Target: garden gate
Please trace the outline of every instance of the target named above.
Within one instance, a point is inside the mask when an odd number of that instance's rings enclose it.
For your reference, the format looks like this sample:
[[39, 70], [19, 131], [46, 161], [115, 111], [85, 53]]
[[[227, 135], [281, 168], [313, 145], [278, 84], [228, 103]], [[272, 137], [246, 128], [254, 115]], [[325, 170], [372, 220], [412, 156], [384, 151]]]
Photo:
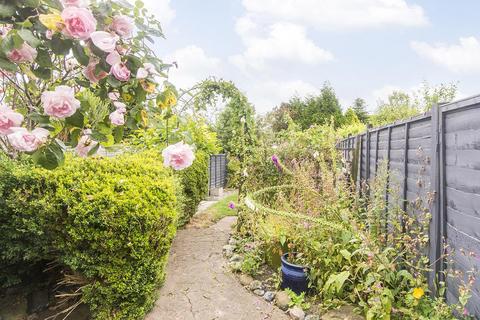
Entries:
[[445, 296], [448, 302], [456, 302], [458, 298], [459, 280], [450, 278], [444, 279], [443, 272], [447, 267], [441, 253], [450, 252], [449, 260], [453, 261], [453, 268], [465, 274], [473, 269], [478, 275], [472, 288], [468, 311], [480, 318], [480, 279], [478, 272], [480, 265], [480, 95], [454, 102], [433, 107], [429, 112], [402, 122], [397, 122], [383, 127], [370, 129], [365, 133], [345, 139], [337, 145], [349, 167], [358, 190], [362, 184], [376, 176], [380, 162], [385, 161], [390, 172], [390, 183], [395, 180], [400, 192], [399, 198], [385, 192], [387, 201], [400, 198], [404, 211], [412, 211], [407, 204], [416, 201], [420, 197], [429, 199], [431, 216], [430, 230], [429, 255], [433, 270], [429, 276], [432, 294], [438, 294], [434, 284], [434, 279], [445, 280], [447, 285]]
[[227, 158], [226, 154], [219, 154], [215, 155], [211, 155], [209, 162], [209, 192], [214, 189], [223, 188], [226, 186], [227, 180]]

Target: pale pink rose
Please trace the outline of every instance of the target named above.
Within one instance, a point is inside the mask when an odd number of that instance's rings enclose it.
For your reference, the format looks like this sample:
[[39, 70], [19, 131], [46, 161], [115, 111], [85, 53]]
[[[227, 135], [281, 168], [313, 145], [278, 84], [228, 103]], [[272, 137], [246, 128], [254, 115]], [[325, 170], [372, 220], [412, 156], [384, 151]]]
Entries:
[[4, 25], [0, 26], [0, 37], [2, 38], [6, 36], [9, 32], [10, 31], [13, 29], [13, 26], [9, 24]]
[[195, 158], [195, 154], [194, 154], [192, 146], [186, 144], [182, 141], [172, 145], [168, 146], [162, 151], [162, 155], [164, 160], [164, 166], [168, 167], [170, 166], [177, 170], [181, 170], [187, 168], [192, 165]]
[[9, 142], [14, 149], [18, 151], [27, 152], [31, 152], [37, 149], [47, 141], [49, 135], [49, 131], [45, 129], [41, 128], [37, 128], [30, 132], [26, 128], [16, 127], [11, 129], [12, 133], [7, 136]]
[[111, 68], [111, 72], [117, 80], [122, 81], [128, 81], [130, 78], [131, 73], [130, 71], [124, 63], [116, 63], [118, 64], [114, 64]]
[[112, 124], [115, 125], [120, 126], [125, 124], [125, 120], [124, 113], [126, 113], [121, 111], [127, 111], [125, 110], [116, 110], [109, 115], [109, 118]]
[[87, 157], [89, 153], [93, 148], [97, 146], [98, 142], [95, 141], [91, 139], [90, 134], [85, 133], [79, 140], [77, 145], [75, 149], [78, 156], [83, 157]]
[[113, 20], [111, 26], [109, 27], [121, 37], [123, 38], [127, 38], [131, 37], [133, 30], [134, 26], [133, 25], [132, 19], [126, 16], [122, 15], [118, 15], [113, 17]]
[[120, 97], [120, 94], [117, 92], [110, 92], [109, 91], [108, 96], [112, 101], [118, 101]]
[[12, 133], [11, 128], [20, 126], [24, 119], [23, 115], [19, 113], [14, 111], [10, 108], [4, 105], [0, 105], [0, 136], [3, 135], [7, 135], [11, 133]]
[[147, 70], [146, 69], [141, 67], [141, 68], [138, 69], [136, 77], [138, 79], [143, 79], [147, 78], [149, 74]]
[[117, 41], [119, 40], [118, 36], [115, 35], [111, 33], [103, 31], [96, 31], [92, 33], [91, 33], [90, 37], [94, 45], [101, 50], [105, 52], [112, 52], [115, 50]]
[[121, 63], [121, 58], [120, 54], [116, 51], [112, 51], [114, 52], [109, 53], [106, 58], [106, 62], [112, 66], [116, 64]]
[[29, 62], [32, 63], [36, 59], [37, 55], [37, 51], [36, 49], [31, 47], [28, 43], [24, 42], [20, 48], [18, 49], [13, 49], [9, 52], [7, 54], [7, 58], [11, 61], [17, 63]]
[[98, 65], [98, 61], [94, 60], [90, 60], [89, 64], [87, 65], [83, 71], [84, 76], [85, 76], [90, 82], [95, 83], [103, 79], [108, 76], [108, 72], [107, 74], [106, 72], [101, 70], [99, 71], [96, 70], [96, 66]]
[[[126, 104], [123, 103], [118, 101], [114, 101], [114, 103], [113, 103], [117, 110], [126, 110], [126, 106], [127, 108]], [[127, 111], [122, 111], [125, 112]]]
[[158, 74], [156, 70], [154, 65], [150, 63], [145, 63], [143, 67], [139, 68], [136, 75], [137, 79], [144, 79], [148, 77], [150, 75], [154, 75]]
[[72, 116], [80, 106], [80, 101], [75, 98], [74, 89], [67, 86], [59, 86], [55, 88], [55, 91], [47, 91], [42, 94], [41, 99], [43, 106], [45, 114], [46, 114], [59, 119], [63, 119]]
[[89, 39], [91, 34], [96, 30], [96, 26], [97, 22], [94, 17], [92, 13], [89, 9], [84, 8], [70, 7], [66, 7], [61, 14], [61, 16], [64, 21], [65, 27], [63, 31], [66, 35], [74, 39], [87, 40]]
[[60, 0], [60, 1], [64, 7], [74, 7], [85, 8], [89, 6], [90, 2], [89, 0]]

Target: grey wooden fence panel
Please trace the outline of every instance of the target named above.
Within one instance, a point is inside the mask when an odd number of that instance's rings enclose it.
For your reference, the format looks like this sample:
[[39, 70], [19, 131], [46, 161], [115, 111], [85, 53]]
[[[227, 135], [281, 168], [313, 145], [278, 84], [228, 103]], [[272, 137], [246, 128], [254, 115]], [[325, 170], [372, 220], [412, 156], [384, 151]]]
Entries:
[[225, 154], [218, 154], [216, 155], [211, 155], [209, 162], [209, 189], [222, 188], [226, 186], [227, 180], [227, 158]]
[[[480, 265], [480, 144], [480, 114], [479, 110], [480, 104], [475, 104], [467, 107], [454, 108], [441, 112], [441, 122], [443, 126], [443, 142], [442, 146], [444, 165], [444, 203], [445, 235], [448, 245], [448, 250], [452, 255], [453, 264], [449, 267], [463, 272], [462, 281], [468, 281], [468, 271], [477, 272]], [[477, 277], [469, 304], [470, 311], [480, 315], [480, 281]], [[447, 278], [447, 302], [457, 302], [459, 279]]]
[[[370, 129], [364, 134], [348, 138], [348, 143], [343, 146], [349, 150], [343, 154], [350, 159], [358, 156], [357, 188], [361, 185], [361, 181], [370, 181], [377, 173], [379, 165], [383, 159], [387, 160], [390, 173], [388, 184], [392, 192], [399, 192], [396, 196], [386, 195], [388, 201], [398, 201], [409, 214], [420, 218], [422, 213], [411, 205], [420, 199], [425, 207], [431, 203], [430, 240], [429, 247], [422, 251], [429, 256], [433, 266], [433, 271], [429, 276], [430, 290], [436, 295], [435, 279], [442, 279], [442, 271], [448, 268], [461, 272], [461, 278], [446, 277], [447, 288], [445, 296], [448, 302], [458, 302], [458, 290], [463, 281], [467, 281], [469, 272], [477, 272], [477, 278], [472, 288], [472, 297], [467, 307], [470, 313], [480, 318], [480, 277], [478, 276], [480, 267], [480, 95], [474, 97], [435, 107], [426, 114], [381, 128]], [[452, 263], [447, 263], [447, 259], [441, 259], [443, 252], [447, 252]]]

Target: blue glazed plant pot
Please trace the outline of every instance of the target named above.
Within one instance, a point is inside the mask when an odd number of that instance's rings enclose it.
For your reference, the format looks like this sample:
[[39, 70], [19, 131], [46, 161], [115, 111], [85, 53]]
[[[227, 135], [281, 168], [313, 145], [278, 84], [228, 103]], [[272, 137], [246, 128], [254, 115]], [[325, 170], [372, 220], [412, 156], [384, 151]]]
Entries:
[[[281, 265], [282, 279], [281, 288], [284, 289], [288, 288], [294, 292], [298, 295], [308, 290], [308, 269], [306, 266], [298, 265], [288, 262], [289, 252], [281, 256]], [[297, 253], [289, 253], [295, 255]]]

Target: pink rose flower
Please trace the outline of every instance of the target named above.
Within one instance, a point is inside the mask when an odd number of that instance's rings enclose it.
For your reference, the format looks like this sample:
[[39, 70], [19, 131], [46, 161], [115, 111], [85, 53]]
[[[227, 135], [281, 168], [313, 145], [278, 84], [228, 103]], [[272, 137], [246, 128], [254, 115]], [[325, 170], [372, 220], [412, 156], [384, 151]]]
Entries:
[[74, 7], [85, 8], [89, 6], [90, 2], [89, 0], [60, 0], [64, 8], [69, 7]]
[[126, 104], [123, 103], [118, 101], [114, 101], [113, 103], [117, 110], [123, 110], [124, 114], [126, 111]]
[[2, 38], [6, 36], [13, 28], [13, 26], [9, 24], [4, 25], [0, 26], [0, 37]]
[[31, 152], [37, 149], [47, 141], [49, 135], [49, 131], [45, 129], [41, 128], [37, 128], [30, 132], [26, 128], [16, 127], [11, 129], [13, 132], [7, 136], [9, 142], [15, 150], [25, 152]]
[[112, 101], [118, 101], [120, 97], [120, 94], [117, 92], [110, 92], [109, 91], [108, 96]]
[[164, 160], [164, 166], [169, 167], [170, 165], [173, 169], [177, 170], [181, 170], [187, 168], [192, 165], [195, 158], [195, 154], [194, 154], [192, 146], [186, 144], [182, 141], [172, 145], [168, 146], [162, 151], [162, 155]]
[[90, 132], [86, 131], [84, 134], [79, 140], [75, 150], [78, 156], [83, 157], [87, 157], [89, 153], [93, 148], [97, 146], [98, 142], [92, 140], [90, 136]]
[[118, 15], [113, 17], [113, 20], [111, 25], [110, 28], [121, 37], [123, 38], [127, 38], [131, 37], [133, 30], [134, 27], [131, 18], [128, 17], [123, 15]]
[[9, 52], [7, 54], [7, 58], [11, 61], [17, 63], [29, 62], [32, 63], [36, 59], [37, 55], [37, 51], [36, 49], [31, 47], [28, 43], [24, 42], [20, 48], [18, 49], [13, 49]]
[[106, 62], [112, 66], [114, 65], [123, 62], [121, 61], [121, 57], [120, 54], [116, 51], [112, 51], [114, 52], [109, 53], [106, 58]]
[[130, 78], [131, 73], [130, 71], [124, 63], [118, 63], [111, 66], [111, 72], [117, 80], [122, 81], [128, 81]]
[[80, 101], [75, 98], [74, 93], [74, 89], [67, 86], [59, 86], [55, 88], [55, 91], [47, 91], [42, 94], [41, 99], [43, 106], [45, 114], [49, 115], [58, 119], [63, 119], [72, 116], [80, 106]]
[[63, 31], [66, 35], [74, 39], [87, 40], [89, 39], [91, 34], [96, 30], [96, 26], [97, 22], [94, 17], [92, 13], [89, 9], [84, 8], [70, 7], [66, 7], [61, 14], [61, 16], [64, 21], [65, 27]]
[[111, 52], [115, 51], [116, 47], [116, 44], [119, 39], [118, 36], [115, 35], [108, 32], [102, 31], [96, 31], [92, 33], [91, 33], [90, 37], [94, 45], [101, 50], [105, 52]]
[[126, 111], [125, 109], [117, 109], [116, 111], [112, 112], [109, 116], [109, 118], [112, 124], [118, 126], [124, 125], [125, 123], [125, 119], [124, 115]]
[[11, 128], [20, 126], [24, 119], [23, 115], [14, 111], [10, 108], [4, 105], [0, 105], [0, 135], [7, 135], [11, 133], [13, 133], [12, 132]]
[[150, 75], [154, 75], [158, 74], [156, 70], [154, 65], [150, 63], [145, 63], [143, 67], [139, 68], [136, 75], [137, 79], [144, 79], [148, 77]]
[[83, 71], [84, 76], [92, 83], [96, 83], [109, 75], [106, 72], [101, 70], [97, 72], [96, 69], [97, 64], [98, 66], [98, 61], [92, 59]]

